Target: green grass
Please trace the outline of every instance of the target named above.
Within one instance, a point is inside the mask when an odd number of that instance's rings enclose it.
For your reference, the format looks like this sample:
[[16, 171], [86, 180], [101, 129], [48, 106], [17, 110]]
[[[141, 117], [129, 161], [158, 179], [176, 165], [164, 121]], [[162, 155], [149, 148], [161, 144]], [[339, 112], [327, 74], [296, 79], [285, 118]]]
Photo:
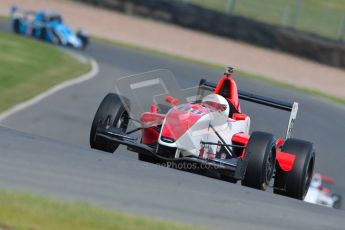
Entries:
[[[321, 98], [334, 102], [340, 105], [345, 106], [345, 99], [338, 97], [316, 90], [308, 88], [298, 86], [287, 83], [280, 81], [274, 80], [268, 77], [261, 75], [244, 71], [240, 69], [236, 69], [235, 74], [236, 77], [240, 77], [263, 82], [273, 85], [289, 89], [309, 95], [315, 96]], [[205, 67], [205, 66], [214, 69], [221, 71], [225, 71], [225, 66], [223, 65], [206, 62], [198, 60], [177, 55], [168, 53], [154, 49], [146, 48], [136, 45], [123, 42], [110, 40], [98, 37], [93, 37], [93, 39], [108, 44], [132, 49], [146, 53], [152, 54], [164, 57], [175, 60], [182, 61], [198, 65]]]
[[6, 33], [0, 32], [0, 61], [1, 65], [0, 76], [0, 111], [3, 111], [18, 103], [29, 99], [55, 85], [64, 81], [80, 75], [90, 70], [91, 66], [87, 63], [82, 63], [73, 58], [69, 55], [59, 50], [55, 47], [49, 44], [38, 41], [28, 38]]
[[0, 20], [4, 21], [9, 19], [7, 16], [1, 15], [0, 16]]
[[[300, 0], [301, 2], [300, 12], [296, 26], [296, 28], [307, 31], [316, 33], [331, 38], [336, 38], [340, 26], [345, 16], [345, 0]], [[238, 15], [250, 18], [272, 24], [288, 26], [292, 25], [293, 18], [296, 8], [296, 0], [236, 0], [233, 12], [234, 15]], [[208, 8], [218, 10], [222, 12], [226, 11], [228, 0], [191, 0], [188, 2], [192, 2]]]
[[199, 229], [191, 226], [150, 219], [99, 208], [83, 203], [63, 202], [39, 196], [35, 196], [23, 193], [0, 190], [0, 229], [13, 230], [39, 230], [43, 229], [56, 230], [171, 230], [194, 229]]

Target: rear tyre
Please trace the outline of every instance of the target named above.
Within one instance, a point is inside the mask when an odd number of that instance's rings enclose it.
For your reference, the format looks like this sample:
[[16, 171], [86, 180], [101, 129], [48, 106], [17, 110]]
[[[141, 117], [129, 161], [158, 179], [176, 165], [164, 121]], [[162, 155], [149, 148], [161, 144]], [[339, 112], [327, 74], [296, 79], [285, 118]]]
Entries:
[[31, 35], [31, 37], [36, 38], [38, 33], [38, 29], [36, 28], [32, 28]]
[[262, 132], [253, 132], [250, 138], [247, 146], [245, 155], [249, 157], [246, 171], [244, 179], [241, 183], [245, 186], [250, 187], [261, 190], [266, 190], [267, 187], [273, 175], [274, 170], [275, 166], [276, 158], [275, 139], [273, 135], [268, 133]]
[[275, 179], [275, 188], [279, 185], [285, 184], [285, 188], [274, 189], [274, 193], [286, 196], [297, 199], [303, 200], [309, 188], [314, 169], [315, 157], [315, 152], [314, 147], [312, 143], [301, 140], [295, 139], [287, 139], [282, 148], [282, 152], [292, 153], [296, 155], [296, 158], [292, 169], [288, 172], [282, 172], [282, 170], [278, 170]]
[[17, 34], [21, 33], [20, 32], [20, 26], [21, 22], [20, 19], [16, 18], [15, 20], [14, 18], [13, 25], [13, 32]]
[[90, 134], [90, 144], [91, 148], [92, 148], [112, 153], [118, 148], [119, 144], [114, 144], [106, 142], [101, 143], [95, 141], [96, 133], [97, 128], [100, 123], [106, 123], [120, 129], [124, 132], [126, 132], [129, 121], [129, 114], [124, 105], [121, 99], [117, 94], [109, 93], [103, 100], [100, 105], [95, 115], [94, 119], [92, 123]]

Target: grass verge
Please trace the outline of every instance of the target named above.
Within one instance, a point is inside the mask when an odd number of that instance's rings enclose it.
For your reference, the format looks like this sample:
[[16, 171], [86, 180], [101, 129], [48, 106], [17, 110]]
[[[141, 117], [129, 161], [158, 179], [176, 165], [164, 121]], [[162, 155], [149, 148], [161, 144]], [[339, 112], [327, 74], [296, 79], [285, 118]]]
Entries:
[[51, 45], [46, 43], [12, 34], [0, 32], [0, 61], [1, 65], [0, 78], [0, 111], [3, 111], [18, 103], [25, 101], [57, 84], [85, 73], [91, 69], [90, 63], [82, 63]]
[[24, 193], [12, 192], [0, 190], [0, 229], [13, 230], [11, 229], [22, 230], [36, 230], [40, 229], [61, 230], [74, 230], [78, 229], [87, 230], [142, 230], [170, 230], [197, 229], [195, 227], [150, 219], [94, 207], [90, 205], [82, 203], [63, 202], [39, 196], [35, 196]]
[[[337, 104], [345, 106], [345, 99], [338, 97], [316, 90], [308, 88], [302, 87], [279, 81], [270, 78], [262, 75], [246, 72], [248, 71], [238, 70], [237, 68], [236, 73], [236, 77], [241, 77], [264, 82], [273, 85], [289, 89], [309, 95], [318, 97], [337, 103]], [[202, 61], [173, 54], [171, 54], [161, 51], [127, 43], [118, 41], [115, 41], [94, 36], [93, 39], [110, 45], [113, 45], [136, 50], [146, 53], [148, 53], [164, 57], [175, 60], [183, 61], [202, 66], [206, 66], [213, 69], [217, 69], [221, 71], [225, 69], [224, 65], [215, 64]]]
[[0, 20], [7, 21], [5, 20], [9, 20], [9, 17], [8, 16], [0, 15]]
[[[232, 13], [238, 15], [250, 18], [256, 20], [272, 24], [286, 26], [294, 26], [298, 29], [316, 33], [331, 38], [336, 38], [344, 17], [344, 13], [345, 7], [344, 0], [294, 0], [290, 1], [286, 0], [262, 0], [258, 1], [248, 0], [231, 0], [234, 4]], [[229, 0], [192, 0], [188, 1], [203, 7], [217, 10], [222, 12], [226, 12]]]

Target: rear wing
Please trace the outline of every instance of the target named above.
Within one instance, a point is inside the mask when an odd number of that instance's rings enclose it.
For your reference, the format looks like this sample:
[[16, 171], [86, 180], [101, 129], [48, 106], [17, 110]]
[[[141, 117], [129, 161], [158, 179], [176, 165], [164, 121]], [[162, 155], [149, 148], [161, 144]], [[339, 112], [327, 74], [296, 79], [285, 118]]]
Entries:
[[[286, 135], [286, 139], [290, 138], [292, 136], [293, 126], [297, 116], [298, 108], [298, 103], [296, 102], [291, 103], [270, 98], [243, 91], [239, 90], [238, 92], [239, 98], [240, 99], [262, 105], [290, 112], [290, 116]], [[198, 92], [198, 96], [202, 96], [204, 90], [210, 91], [214, 91], [215, 90], [217, 85], [215, 83], [209, 82], [208, 82], [204, 79], [202, 79], [199, 84]]]
[[321, 181], [329, 184], [334, 184], [335, 183], [335, 179], [327, 176], [321, 175], [320, 174], [321, 180]]

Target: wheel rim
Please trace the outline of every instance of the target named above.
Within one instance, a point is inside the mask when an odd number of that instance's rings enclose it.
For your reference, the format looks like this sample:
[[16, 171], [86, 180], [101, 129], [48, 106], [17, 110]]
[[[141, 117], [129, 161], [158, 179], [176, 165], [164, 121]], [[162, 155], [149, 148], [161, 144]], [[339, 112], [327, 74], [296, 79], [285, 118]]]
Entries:
[[127, 112], [128, 111], [124, 111], [121, 115], [119, 119], [116, 124], [116, 128], [120, 128], [122, 131], [126, 131], [128, 124], [129, 120], [129, 116]]
[[273, 148], [270, 152], [269, 156], [267, 158], [266, 165], [266, 169], [265, 182], [267, 185], [270, 181], [273, 175], [274, 170], [275, 166], [275, 158], [273, 152]]

